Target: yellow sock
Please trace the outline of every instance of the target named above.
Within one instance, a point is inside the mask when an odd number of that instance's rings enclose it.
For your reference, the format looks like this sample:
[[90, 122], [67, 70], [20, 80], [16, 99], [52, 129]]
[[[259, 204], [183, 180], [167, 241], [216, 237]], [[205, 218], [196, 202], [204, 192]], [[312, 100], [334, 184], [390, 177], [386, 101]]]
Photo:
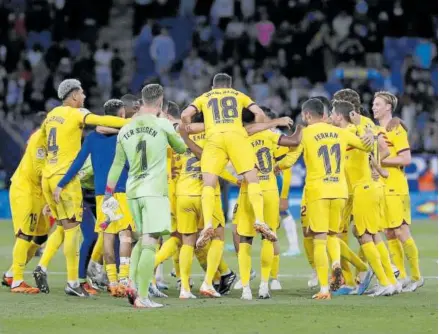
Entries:
[[385, 272], [387, 276], [390, 283], [390, 284], [395, 285], [397, 282], [396, 278], [395, 278], [390, 259], [390, 256], [387, 248], [384, 242], [382, 241], [375, 245], [380, 255], [380, 259]]
[[174, 254], [172, 258], [173, 258], [173, 263], [176, 277], [179, 278], [180, 278], [181, 274], [180, 269], [180, 262], [179, 258], [181, 249], [181, 242], [179, 242], [177, 249], [177, 250]]
[[345, 281], [345, 285], [352, 287], [355, 287], [356, 285], [352, 270], [350, 266], [349, 262], [342, 258], [341, 259], [341, 263], [342, 273]]
[[129, 277], [130, 263], [130, 258], [128, 257], [120, 257], [119, 274], [119, 280], [125, 280]]
[[248, 197], [253, 209], [256, 221], [259, 222], [264, 222], [264, 221], [263, 198], [261, 189], [259, 183], [249, 183], [248, 186]]
[[77, 282], [79, 278], [79, 273], [78, 275], [79, 267], [79, 260], [80, 238], [80, 224], [75, 227], [64, 231], [65, 238], [64, 243], [64, 253], [66, 260], [67, 274], [67, 278], [69, 282]]
[[215, 189], [212, 187], [208, 186], [204, 186], [202, 190], [202, 195], [201, 200], [202, 206], [202, 210], [204, 222], [204, 226], [211, 225], [212, 223], [213, 215], [215, 204]]
[[225, 261], [223, 256], [220, 261], [218, 268], [218, 272], [222, 275], [228, 274], [230, 271], [230, 269], [228, 265]]
[[169, 258], [174, 255], [175, 252], [177, 252], [178, 248], [181, 243], [180, 239], [176, 237], [172, 236], [167, 240], [167, 241], [163, 243], [159, 251], [156, 253], [154, 266], [155, 268]]
[[356, 268], [358, 272], [362, 272], [367, 271], [367, 264], [361, 260], [359, 256], [354, 252], [353, 252], [350, 248], [343, 240], [339, 240], [341, 253], [341, 257], [350, 263]]
[[35, 254], [40, 247], [41, 245], [36, 244], [33, 240], [30, 243], [29, 247], [27, 252], [26, 263], [30, 262], [35, 255]]
[[105, 268], [109, 282], [112, 286], [113, 285], [117, 284], [118, 280], [117, 279], [117, 271], [116, 264], [107, 264], [106, 263]]
[[98, 235], [98, 237], [94, 246], [93, 251], [91, 255], [91, 260], [97, 263], [102, 263], [103, 253], [104, 244], [103, 241], [103, 234], [101, 231]]
[[252, 266], [251, 251], [252, 245], [251, 245], [247, 243], [240, 243], [239, 246], [238, 259], [239, 269], [241, 281], [243, 286], [249, 286], [251, 267]]
[[38, 265], [44, 269], [47, 269], [49, 263], [60, 247], [64, 240], [64, 230], [62, 226], [57, 226], [53, 233], [49, 236], [45, 249], [41, 258]]
[[261, 281], [266, 282], [268, 282], [273, 263], [274, 255], [273, 243], [267, 240], [262, 240], [261, 253]]
[[270, 277], [273, 279], [278, 279], [280, 264], [280, 256], [278, 253], [277, 255], [273, 255], [272, 266], [271, 265]]
[[380, 256], [378, 251], [373, 241], [371, 241], [361, 245], [361, 247], [370, 265], [376, 276], [378, 281], [382, 286], [386, 286], [390, 284], [381, 262]]
[[403, 279], [407, 277], [407, 274], [405, 269], [404, 258], [404, 253], [402, 245], [398, 239], [391, 239], [389, 240], [388, 241], [388, 247], [391, 259], [393, 263], [398, 269], [400, 273], [399, 276], [400, 279]]
[[210, 242], [203, 247], [204, 248], [199, 248], [195, 249], [195, 255], [203, 271], [206, 272], [207, 270], [207, 256], [210, 246]]
[[183, 245], [181, 248], [179, 256], [180, 258], [181, 280], [181, 284], [182, 288], [186, 291], [190, 291], [190, 281], [189, 283], [190, 277], [192, 264], [194, 253], [194, 247], [189, 245]]
[[311, 267], [314, 269], [314, 259], [313, 238], [311, 237], [304, 237], [303, 242], [304, 247], [307, 259]]
[[314, 258], [315, 268], [319, 282], [321, 288], [328, 288], [328, 276], [329, 266], [327, 252], [327, 241], [320, 239], [314, 239]]
[[421, 275], [420, 273], [419, 262], [419, 256], [418, 249], [413, 239], [414, 238], [409, 238], [404, 242], [403, 246], [405, 254], [409, 262], [411, 272], [411, 276], [412, 280], [416, 281], [420, 279]]
[[28, 250], [31, 245], [29, 241], [24, 240], [20, 238], [16, 238], [15, 243], [13, 250], [13, 261], [12, 266], [13, 276], [13, 280], [18, 282], [24, 280], [24, 272]]
[[218, 269], [219, 264], [221, 260], [223, 253], [224, 245], [224, 241], [218, 240], [212, 240], [211, 243], [208, 254], [207, 255], [207, 269], [205, 277], [205, 283], [210, 286], [212, 283], [214, 276]]
[[340, 265], [340, 256], [341, 258], [340, 252], [341, 254], [340, 245], [340, 239], [335, 235], [328, 235], [327, 244], [327, 250], [329, 257], [331, 261], [331, 266], [333, 267], [336, 265]]

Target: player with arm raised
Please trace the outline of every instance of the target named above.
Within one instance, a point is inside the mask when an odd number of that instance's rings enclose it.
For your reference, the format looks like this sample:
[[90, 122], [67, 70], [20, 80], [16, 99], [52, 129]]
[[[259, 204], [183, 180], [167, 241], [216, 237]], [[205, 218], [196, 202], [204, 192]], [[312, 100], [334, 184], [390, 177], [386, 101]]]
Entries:
[[[55, 252], [64, 238], [64, 254], [66, 258], [67, 276], [67, 283], [64, 291], [69, 295], [81, 297], [85, 297], [89, 294], [80, 286], [78, 270], [80, 239], [80, 224], [82, 220], [82, 191], [79, 177], [74, 178], [64, 190], [57, 204], [53, 198], [53, 194], [60, 180], [69, 168], [81, 148], [82, 128], [86, 125], [99, 125], [119, 128], [128, 122], [124, 119], [112, 116], [99, 116], [91, 113], [83, 107], [85, 96], [80, 82], [75, 79], [66, 79], [59, 84], [58, 91], [58, 96], [62, 101], [62, 105], [49, 112], [41, 128], [41, 134], [45, 142], [47, 154], [46, 161], [43, 171], [42, 186], [44, 196], [54, 217], [63, 228], [62, 233], [53, 234], [49, 237], [48, 246], [45, 251]], [[37, 284], [41, 291], [46, 290], [47, 284], [47, 276], [45, 268], [37, 267], [33, 274]]]
[[157, 84], [151, 84], [144, 87], [142, 91], [143, 105], [134, 119], [119, 132], [115, 157], [108, 176], [106, 194], [106, 198], [102, 206], [103, 212], [110, 212], [116, 210], [118, 206], [117, 200], [112, 196], [120, 175], [127, 160], [130, 166], [126, 188], [126, 192], [130, 208], [133, 215], [140, 238], [132, 252], [130, 273], [131, 287], [128, 291], [129, 302], [138, 308], [154, 308], [164, 306], [150, 300], [148, 296], [148, 288], [153, 276], [155, 253], [159, 237], [164, 234], [169, 234], [171, 227], [170, 206], [168, 196], [167, 169], [166, 149], [169, 144], [177, 153], [182, 153], [186, 150], [186, 146], [169, 121], [156, 116], [162, 107], [163, 99], [163, 87]]
[[[255, 167], [256, 159], [246, 132], [242, 123], [242, 108], [248, 108], [255, 116], [257, 122], [263, 121], [264, 117], [263, 112], [248, 96], [232, 88], [232, 78], [224, 73], [219, 73], [214, 76], [212, 90], [198, 97], [182, 112], [182, 121], [186, 124], [191, 123], [192, 116], [199, 112], [203, 113], [206, 133], [206, 144], [204, 148], [201, 163], [204, 184], [202, 192], [202, 204], [204, 227], [197, 242], [197, 246], [203, 246], [213, 237], [214, 233], [212, 220], [215, 204], [215, 187], [218, 181], [218, 176], [224, 169], [229, 159], [239, 175], [243, 175], [248, 184], [248, 193], [255, 215], [255, 229], [263, 235], [272, 240], [275, 235], [264, 221], [263, 204], [263, 198]], [[211, 246], [220, 254], [224, 245], [219, 242], [214, 242]]]
[[[418, 249], [410, 231], [411, 218], [410, 199], [408, 184], [404, 171], [404, 167], [408, 166], [411, 161], [411, 155], [407, 132], [401, 125], [390, 131], [385, 130], [392, 118], [392, 114], [397, 105], [397, 99], [393, 94], [383, 91], [375, 93], [373, 104], [373, 109], [374, 117], [378, 120], [381, 127], [380, 132], [384, 134], [388, 144], [390, 152], [389, 156], [382, 160], [382, 166], [387, 170], [389, 174], [388, 178], [384, 179], [385, 187], [386, 218], [385, 223], [385, 233], [388, 240], [389, 249], [394, 263], [400, 272], [399, 278], [403, 286], [403, 291], [414, 291], [418, 288], [423, 286], [424, 282], [420, 272]], [[404, 262], [404, 255], [408, 258], [411, 271], [411, 281], [407, 277]]]

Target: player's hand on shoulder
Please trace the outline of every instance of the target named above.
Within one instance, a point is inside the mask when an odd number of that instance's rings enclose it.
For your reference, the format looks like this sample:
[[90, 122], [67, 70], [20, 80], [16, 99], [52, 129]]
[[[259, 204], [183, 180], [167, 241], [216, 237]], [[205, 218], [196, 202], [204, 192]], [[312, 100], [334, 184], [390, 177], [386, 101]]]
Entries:
[[390, 132], [391, 131], [395, 129], [400, 125], [401, 125], [401, 119], [398, 117], [393, 117], [389, 122], [386, 127], [386, 131]]
[[363, 144], [365, 144], [367, 146], [372, 146], [374, 143], [374, 136], [373, 132], [369, 129], [367, 129], [365, 134], [361, 137]]

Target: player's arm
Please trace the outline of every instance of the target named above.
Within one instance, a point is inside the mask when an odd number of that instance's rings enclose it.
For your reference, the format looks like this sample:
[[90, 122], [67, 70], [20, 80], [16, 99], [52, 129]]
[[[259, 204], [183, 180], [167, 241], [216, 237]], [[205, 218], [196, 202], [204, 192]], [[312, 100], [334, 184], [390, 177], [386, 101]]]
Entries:
[[258, 123], [254, 123], [246, 125], [245, 128], [249, 136], [250, 136], [256, 133], [280, 126], [284, 126], [290, 128], [294, 123], [292, 119], [288, 117], [284, 117], [276, 119], [267, 121], [267, 122]]
[[64, 176], [59, 182], [55, 190], [53, 195], [56, 202], [58, 203], [60, 199], [60, 195], [63, 189], [78, 173], [84, 164], [86, 160], [90, 153], [91, 149], [93, 134], [89, 134], [86, 138], [78, 154], [70, 167]]
[[237, 185], [239, 185], [239, 181], [237, 177], [236, 177], [226, 169], [225, 169], [220, 173], [219, 177], [230, 183]]
[[282, 146], [291, 147], [296, 147], [300, 145], [302, 137], [302, 133], [303, 127], [304, 126], [298, 125], [295, 132], [290, 136], [281, 136], [279, 139], [278, 145]]
[[103, 126], [97, 126], [96, 129], [97, 132], [106, 135], [117, 134], [119, 133], [119, 129], [112, 128]]
[[203, 149], [192, 140], [189, 138], [188, 134], [185, 129], [181, 129], [180, 133], [182, 138], [184, 142], [192, 153], [195, 155], [198, 160], [201, 160]]
[[181, 117], [182, 123], [186, 124], [190, 124], [193, 116], [199, 111], [196, 105], [195, 104], [198, 99], [196, 99], [193, 103], [185, 108], [181, 114]]
[[411, 155], [410, 148], [408, 140], [407, 132], [401, 128], [395, 130], [393, 143], [395, 148], [397, 152], [397, 156], [393, 157], [387, 157], [381, 161], [384, 167], [405, 167], [411, 163]]
[[[347, 144], [363, 151], [367, 152], [371, 152], [373, 149], [373, 144], [374, 140], [373, 135], [371, 132], [367, 132], [364, 136], [361, 137], [361, 139], [356, 135], [347, 130], [343, 130], [345, 131], [341, 131], [342, 136], [344, 137], [347, 142]], [[372, 142], [372, 145], [370, 145], [370, 142]]]
[[181, 133], [182, 128], [184, 127], [184, 130], [189, 134], [197, 134], [202, 132], [205, 131], [205, 127], [204, 123], [193, 123], [187, 124], [179, 123], [175, 123], [174, 126], [176, 132]]
[[381, 167], [379, 163], [377, 161], [374, 156], [371, 155], [370, 158], [371, 167], [372, 167], [374, 171], [378, 173], [381, 177], [386, 178], [388, 178], [389, 174], [389, 171]]
[[404, 130], [408, 132], [408, 127], [401, 118], [397, 117], [393, 117], [389, 122], [386, 127], [386, 131], [390, 132], [391, 131], [395, 129], [400, 125]]
[[117, 142], [115, 156], [107, 178], [107, 183], [105, 192], [105, 196], [108, 197], [112, 196], [112, 195], [122, 172], [125, 167], [126, 163], [126, 156], [124, 150], [118, 139]]
[[280, 160], [276, 167], [277, 170], [285, 170], [291, 168], [297, 161], [303, 152], [303, 147], [304, 146], [300, 145], [298, 147], [293, 149], [289, 152], [281, 159]]
[[131, 120], [113, 116], [109, 116], [107, 115], [103, 116], [94, 114], [86, 109], [82, 108], [78, 110], [81, 114], [81, 119], [82, 123], [86, 125], [103, 126], [115, 128], [121, 128]]

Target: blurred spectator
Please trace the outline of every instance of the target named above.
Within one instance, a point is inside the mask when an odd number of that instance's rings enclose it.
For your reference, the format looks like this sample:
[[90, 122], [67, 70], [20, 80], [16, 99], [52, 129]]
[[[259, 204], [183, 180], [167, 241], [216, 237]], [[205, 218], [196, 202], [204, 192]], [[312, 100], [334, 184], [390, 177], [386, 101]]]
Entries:
[[33, 69], [38, 63], [39, 63], [42, 58], [43, 54], [43, 52], [42, 48], [40, 44], [36, 43], [32, 48], [32, 49], [28, 51], [27, 55], [27, 59], [30, 63]]
[[234, 0], [214, 0], [211, 10], [210, 16], [213, 18], [214, 22], [216, 22], [220, 28], [220, 29], [224, 31], [226, 29], [227, 25], [230, 21], [234, 15]]
[[96, 81], [99, 89], [101, 93], [102, 99], [106, 101], [110, 98], [112, 87], [112, 79], [111, 64], [113, 57], [113, 53], [110, 49], [108, 43], [104, 43], [101, 48], [98, 49], [94, 55], [94, 59], [96, 63], [95, 69], [96, 73]]
[[155, 36], [152, 41], [150, 49], [150, 55], [155, 63], [155, 68], [156, 74], [167, 76], [167, 74], [174, 62], [176, 57], [175, 52], [175, 44], [173, 40], [169, 35], [167, 27], [162, 27], [159, 35]]
[[124, 60], [121, 58], [119, 49], [115, 48], [113, 51], [113, 57], [111, 61], [111, 68], [112, 78], [113, 82], [117, 82], [121, 80], [122, 79], [123, 71], [125, 64]]

